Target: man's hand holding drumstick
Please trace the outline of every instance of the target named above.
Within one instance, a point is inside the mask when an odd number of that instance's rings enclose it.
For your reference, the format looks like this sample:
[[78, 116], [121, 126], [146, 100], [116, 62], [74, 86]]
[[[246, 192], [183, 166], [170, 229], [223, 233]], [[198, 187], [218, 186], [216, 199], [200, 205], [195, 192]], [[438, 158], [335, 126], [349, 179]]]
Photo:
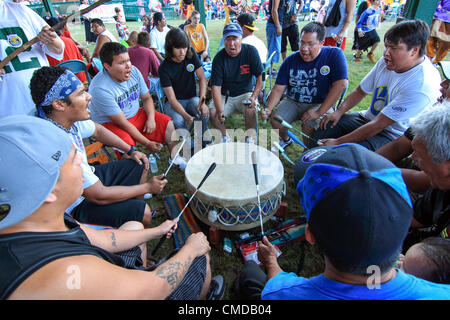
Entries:
[[52, 52], [59, 54], [64, 50], [63, 42], [61, 41], [55, 31], [54, 31], [49, 27], [51, 26], [44, 26], [41, 31], [37, 36], [40, 42], [41, 42], [46, 45], [47, 48]]
[[[67, 17], [63, 19], [52, 28], [45, 26], [38, 35], [34, 38], [28, 41], [11, 53], [4, 59], [0, 63], [0, 70], [2, 70], [7, 64], [21, 53], [25, 51], [33, 45], [39, 41], [41, 41], [48, 46], [49, 50], [56, 53], [61, 53], [63, 49], [63, 43], [56, 34], [56, 32], [53, 36], [54, 30], [58, 30], [62, 28], [67, 22], [76, 17], [78, 17], [87, 13], [110, 0], [99, 0], [94, 3], [88, 7], [73, 13]], [[56, 35], [56, 41], [59, 41], [61, 45], [60, 49], [58, 49], [58, 45], [55, 45], [54, 40], [55, 42], [54, 35]], [[53, 51], [52, 49], [58, 50], [60, 51]], [[0, 71], [0, 75], [3, 73]]]

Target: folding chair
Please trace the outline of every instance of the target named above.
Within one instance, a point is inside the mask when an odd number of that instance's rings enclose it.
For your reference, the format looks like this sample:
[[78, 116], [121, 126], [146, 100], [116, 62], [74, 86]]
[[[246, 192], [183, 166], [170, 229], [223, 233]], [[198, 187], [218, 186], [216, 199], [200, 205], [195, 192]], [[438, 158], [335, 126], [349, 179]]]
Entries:
[[164, 105], [163, 98], [165, 98], [166, 97], [164, 91], [161, 86], [159, 78], [151, 78], [149, 77], [150, 84], [151, 84], [149, 92], [151, 95], [154, 94], [156, 95], [158, 102], [159, 111], [162, 113], [166, 113], [164, 111]]
[[89, 85], [91, 81], [90, 75], [87, 69], [87, 66], [84, 61], [74, 59], [72, 60], [68, 60], [60, 62], [57, 66], [66, 68], [73, 72], [75, 74], [81, 72], [85, 72], [87, 79]]

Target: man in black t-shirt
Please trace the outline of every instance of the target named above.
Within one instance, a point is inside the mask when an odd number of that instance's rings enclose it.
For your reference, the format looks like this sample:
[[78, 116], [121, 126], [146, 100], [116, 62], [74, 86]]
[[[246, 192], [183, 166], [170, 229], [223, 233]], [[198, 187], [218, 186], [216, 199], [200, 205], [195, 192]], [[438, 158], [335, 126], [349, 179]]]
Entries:
[[[246, 44], [242, 44], [242, 30], [238, 23], [231, 23], [226, 25], [223, 31], [223, 35], [225, 46], [215, 57], [212, 64], [211, 84], [213, 101], [210, 105], [210, 109], [211, 119], [214, 126], [221, 131], [225, 142], [227, 140], [226, 131], [224, 123], [226, 117], [232, 114], [236, 109], [245, 115], [245, 126], [246, 130], [256, 128], [256, 109], [258, 104], [257, 99], [262, 87], [262, 75], [263, 69], [259, 55], [255, 47]], [[244, 100], [251, 100], [251, 105], [244, 105]], [[253, 77], [256, 77], [256, 83], [253, 89]], [[251, 138], [247, 137], [246, 140], [252, 142]]]
[[413, 202], [414, 214], [410, 230], [404, 243], [403, 252], [407, 251], [409, 247], [428, 237], [440, 236], [448, 239], [450, 227], [450, 181], [448, 173], [450, 162], [448, 155], [442, 154], [438, 157], [439, 150], [450, 150], [447, 146], [450, 139], [448, 132], [448, 124], [449, 114], [448, 109], [450, 97], [450, 62], [441, 62], [441, 67], [444, 78], [441, 84], [441, 96], [434, 108], [416, 118], [411, 127], [399, 138], [385, 145], [376, 152], [399, 166], [399, 160], [403, 165], [412, 153], [412, 164], [419, 166], [419, 170], [402, 169], [402, 176], [410, 192], [420, 194]]
[[[209, 118], [209, 112], [208, 107], [204, 104], [207, 87], [207, 83], [200, 60], [190, 46], [190, 41], [184, 31], [178, 28], [174, 28], [167, 33], [166, 40], [166, 57], [159, 67], [158, 72], [161, 84], [167, 98], [167, 101], [164, 106], [165, 113], [172, 118], [175, 128], [183, 128], [188, 129], [196, 118], [200, 118], [201, 114], [204, 129], [206, 129]], [[197, 97], [195, 75], [197, 75], [199, 82], [199, 94]]]

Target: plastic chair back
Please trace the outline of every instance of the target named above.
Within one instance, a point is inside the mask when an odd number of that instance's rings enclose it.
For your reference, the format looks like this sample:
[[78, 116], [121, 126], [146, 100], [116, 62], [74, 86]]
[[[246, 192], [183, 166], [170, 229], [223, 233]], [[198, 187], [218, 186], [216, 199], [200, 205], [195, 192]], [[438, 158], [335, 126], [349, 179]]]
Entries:
[[60, 62], [57, 66], [64, 67], [68, 69], [74, 73], [85, 72], [89, 85], [91, 81], [91, 80], [87, 67], [84, 61], [73, 59], [75, 60], [68, 60]]

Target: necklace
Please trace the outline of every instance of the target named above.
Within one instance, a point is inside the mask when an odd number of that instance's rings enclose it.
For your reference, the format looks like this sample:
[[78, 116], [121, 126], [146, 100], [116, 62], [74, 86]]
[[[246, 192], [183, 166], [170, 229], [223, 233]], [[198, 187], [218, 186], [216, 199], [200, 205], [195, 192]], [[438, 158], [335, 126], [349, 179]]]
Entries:
[[49, 121], [67, 133], [75, 137], [75, 139], [73, 139], [75, 142], [77, 149], [81, 151], [84, 149], [84, 146], [79, 135], [78, 134], [78, 128], [74, 125], [72, 125], [70, 129], [68, 129], [51, 119], [49, 118], [45, 118]]

